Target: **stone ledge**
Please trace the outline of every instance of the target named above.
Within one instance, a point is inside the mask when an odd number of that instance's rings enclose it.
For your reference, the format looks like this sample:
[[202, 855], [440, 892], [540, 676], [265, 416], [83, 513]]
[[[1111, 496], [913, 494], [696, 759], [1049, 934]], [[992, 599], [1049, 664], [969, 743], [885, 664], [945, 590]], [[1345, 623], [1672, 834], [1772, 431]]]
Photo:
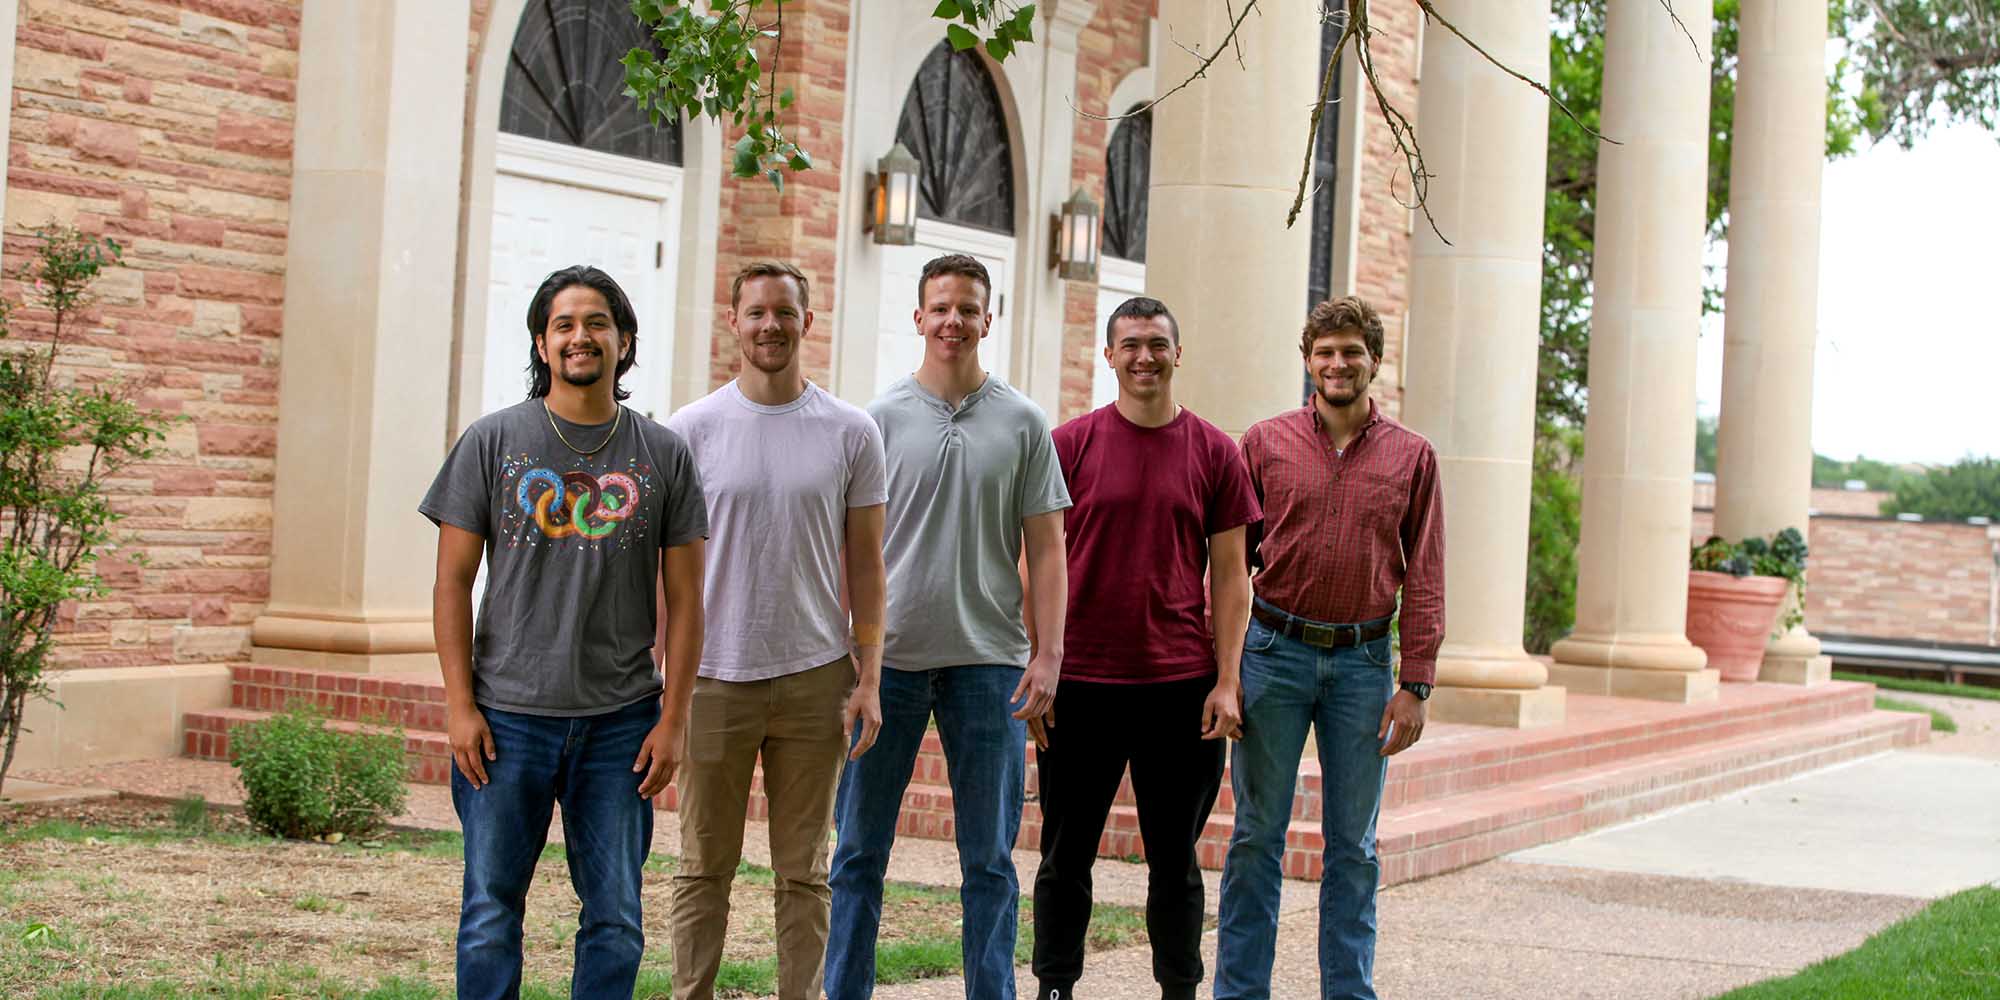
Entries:
[[1617, 696], [1689, 704], [1711, 701], [1717, 699], [1720, 680], [1718, 671], [1710, 669], [1694, 671], [1611, 668], [1555, 663], [1549, 666], [1549, 685], [1562, 687], [1574, 693]]
[[1438, 686], [1428, 704], [1429, 721], [1459, 723], [1522, 729], [1528, 729], [1562, 725], [1566, 716], [1566, 692], [1562, 687], [1548, 686], [1531, 689], [1494, 689], [1448, 686]]

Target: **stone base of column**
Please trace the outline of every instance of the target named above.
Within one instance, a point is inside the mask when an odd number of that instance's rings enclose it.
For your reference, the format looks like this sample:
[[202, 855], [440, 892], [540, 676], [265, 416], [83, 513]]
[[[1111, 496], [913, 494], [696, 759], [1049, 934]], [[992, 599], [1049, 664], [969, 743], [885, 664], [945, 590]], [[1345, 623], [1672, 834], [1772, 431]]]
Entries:
[[1427, 703], [1427, 718], [1431, 721], [1526, 729], [1561, 725], [1566, 716], [1566, 692], [1561, 687], [1542, 687], [1530, 689], [1503, 689], [1438, 686]]
[[1711, 669], [1691, 671], [1601, 667], [1556, 663], [1549, 666], [1549, 684], [1565, 688], [1569, 693], [1634, 698], [1688, 704], [1712, 701], [1718, 697], [1720, 682], [1719, 672]]
[[1832, 661], [1830, 656], [1823, 655], [1809, 656], [1779, 656], [1767, 654], [1761, 665], [1758, 682], [1788, 684], [1808, 687], [1826, 683], [1831, 680]]
[[252, 661], [270, 666], [358, 673], [405, 673], [439, 669], [429, 618], [343, 618], [282, 611], [265, 613], [254, 622], [252, 634]]

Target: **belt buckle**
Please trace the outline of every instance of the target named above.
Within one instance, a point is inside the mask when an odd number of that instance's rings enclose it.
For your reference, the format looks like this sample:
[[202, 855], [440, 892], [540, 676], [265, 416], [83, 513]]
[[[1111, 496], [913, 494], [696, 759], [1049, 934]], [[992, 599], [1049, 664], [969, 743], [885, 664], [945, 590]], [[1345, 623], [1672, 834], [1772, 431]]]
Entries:
[[1300, 641], [1306, 644], [1322, 648], [1333, 648], [1336, 644], [1338, 632], [1338, 627], [1300, 622]]

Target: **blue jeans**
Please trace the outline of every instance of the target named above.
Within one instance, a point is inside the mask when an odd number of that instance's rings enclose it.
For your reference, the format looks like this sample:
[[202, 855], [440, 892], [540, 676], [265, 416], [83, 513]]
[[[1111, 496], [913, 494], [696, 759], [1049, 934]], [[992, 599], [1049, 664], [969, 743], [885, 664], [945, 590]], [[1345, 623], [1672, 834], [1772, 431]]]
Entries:
[[[1303, 746], [1309, 724], [1316, 736], [1322, 786], [1323, 872], [1320, 885], [1318, 949], [1321, 999], [1373, 998], [1372, 969], [1376, 929], [1375, 898], [1380, 869], [1376, 851], [1376, 824], [1387, 769], [1375, 736], [1393, 689], [1391, 640], [1387, 637], [1352, 647], [1324, 650], [1278, 634], [1253, 618], [1242, 659], [1243, 736], [1231, 755], [1235, 820], [1220, 892], [1216, 1000], [1269, 1000], [1279, 913], [1281, 868]], [[1283, 996], [1305, 995], [1295, 984], [1287, 984]]]
[[495, 758], [484, 763], [490, 783], [476, 790], [454, 767], [451, 794], [464, 834], [465, 870], [457, 950], [457, 996], [463, 1000], [516, 999], [520, 993], [524, 905], [556, 803], [560, 803], [572, 885], [581, 903], [571, 991], [573, 1000], [630, 1000], [644, 947], [640, 887], [653, 829], [653, 803], [636, 795], [641, 776], [631, 770], [644, 739], [660, 718], [658, 699], [648, 698], [612, 712], [586, 717], [545, 717], [481, 708], [494, 740]]
[[1010, 1000], [1015, 996], [1013, 966], [1018, 920], [1019, 885], [1011, 851], [1020, 828], [1025, 767], [1025, 722], [1012, 718], [1008, 699], [1024, 674], [1020, 667], [976, 665], [917, 671], [883, 669], [880, 690], [883, 721], [876, 744], [842, 772], [835, 804], [836, 846], [831, 865], [831, 922], [825, 969], [825, 988], [828, 1000], [865, 1000], [872, 995], [884, 878], [904, 795], [931, 716], [935, 713], [952, 791], [954, 826], [961, 867], [962, 944], [968, 1000]]

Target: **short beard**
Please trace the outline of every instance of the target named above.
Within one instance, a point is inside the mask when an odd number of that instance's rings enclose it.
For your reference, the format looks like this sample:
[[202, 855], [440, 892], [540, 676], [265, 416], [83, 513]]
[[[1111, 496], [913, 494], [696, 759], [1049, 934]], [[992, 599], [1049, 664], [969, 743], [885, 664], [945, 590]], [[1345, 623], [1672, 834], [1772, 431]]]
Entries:
[[600, 365], [593, 373], [585, 376], [572, 376], [567, 370], [566, 364], [557, 368], [557, 374], [565, 383], [579, 388], [591, 386], [604, 377], [605, 373], [604, 365]]
[[773, 375], [780, 374], [792, 365], [797, 356], [796, 348], [775, 365], [768, 365], [760, 361], [753, 343], [751, 351], [745, 351], [744, 358], [747, 364], [766, 374]]
[[1364, 382], [1360, 382], [1343, 398], [1337, 396], [1325, 387], [1323, 381], [1317, 380], [1321, 383], [1315, 386], [1315, 394], [1329, 405], [1337, 408], [1351, 405], [1365, 397], [1371, 380]]

